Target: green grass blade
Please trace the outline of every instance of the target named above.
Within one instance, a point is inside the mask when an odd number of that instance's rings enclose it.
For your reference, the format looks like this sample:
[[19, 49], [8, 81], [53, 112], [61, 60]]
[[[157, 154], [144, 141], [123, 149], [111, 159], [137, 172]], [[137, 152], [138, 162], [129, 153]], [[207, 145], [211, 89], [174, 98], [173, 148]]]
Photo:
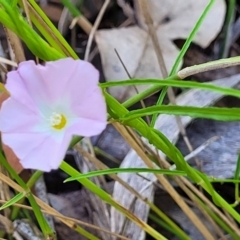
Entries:
[[238, 179], [222, 179], [211, 177], [209, 177], [209, 181], [211, 182], [226, 183], [240, 183], [240, 180]]
[[174, 106], [168, 105], [170, 106], [156, 106], [148, 107], [144, 109], [134, 110], [130, 112], [125, 116], [119, 119], [122, 121], [128, 121], [137, 118], [142, 117], [147, 115], [151, 115], [156, 113], [161, 114], [177, 115], [188, 116], [195, 118], [201, 118], [218, 120], [223, 121], [239, 121], [240, 119], [240, 108], [227, 108], [209, 107], [203, 108], [187, 106]]
[[[53, 24], [42, 10], [35, 1], [36, 0], [29, 0], [29, 2], [39, 16], [40, 17], [41, 17], [50, 29], [54, 35], [56, 37], [52, 39], [55, 40], [53, 39], [57, 39], [60, 44], [60, 46], [63, 50], [65, 53], [65, 50], [68, 54], [68, 56], [70, 56], [75, 59], [79, 59], [77, 55], [72, 48], [67, 42], [62, 35]], [[50, 36], [46, 31], [41, 32], [43, 29], [41, 28], [37, 29], [40, 31], [46, 39], [52, 38], [51, 34]], [[34, 17], [33, 16], [31, 20], [35, 23], [33, 24], [37, 23], [37, 19]], [[38, 23], [37, 25], [37, 26], [39, 27]]]
[[169, 80], [149, 79], [142, 79], [144, 80], [136, 79], [131, 79], [133, 80], [128, 80], [112, 82], [108, 82], [100, 84], [100, 87], [104, 88], [118, 86], [140, 85], [146, 85], [150, 84], [153, 85], [157, 85], [160, 87], [168, 86], [169, 87], [190, 88], [206, 90], [218, 92], [222, 94], [236, 97], [240, 98], [240, 90], [223, 87], [222, 87], [207, 83], [201, 83], [193, 81], [189, 81]]
[[63, 4], [69, 11], [73, 17], [77, 17], [81, 15], [82, 15], [80, 11], [75, 6], [71, 1], [67, 0], [61, 0], [61, 1]]
[[227, 1], [228, 6], [227, 8], [227, 12], [225, 21], [222, 33], [224, 35], [223, 40], [223, 42], [220, 51], [220, 58], [226, 58], [228, 54], [229, 47], [230, 47], [229, 45], [231, 41], [232, 33], [232, 25], [234, 21], [235, 17], [235, 14], [236, 0], [229, 0], [231, 1]]
[[4, 1], [0, 0], [0, 2], [4, 8], [6, 10], [2, 13], [4, 13], [4, 17], [0, 16], [0, 22], [1, 22], [8, 28], [14, 32], [22, 39], [33, 54], [46, 61], [55, 60], [59, 59], [64, 57], [65, 56], [55, 49], [49, 46], [49, 44], [40, 37], [28, 24], [21, 14], [19, 13], [18, 8], [10, 6], [9, 4]]
[[81, 174], [77, 176], [71, 177], [65, 180], [64, 182], [67, 182], [76, 180], [84, 178], [88, 178], [98, 176], [106, 175], [110, 174], [123, 173], [149, 173], [162, 174], [169, 175], [186, 176], [186, 173], [183, 171], [174, 171], [162, 169], [158, 169], [140, 168], [113, 168], [111, 169], [103, 170], [88, 172], [90, 173]]
[[18, 202], [25, 197], [26, 193], [24, 192], [20, 192], [22, 193], [19, 193], [16, 195], [11, 199], [4, 204], [0, 207], [0, 210], [2, 210], [8, 207], [9, 207], [14, 204]]
[[208, 14], [212, 7], [215, 2], [215, 0], [210, 0], [208, 4], [199, 18], [194, 27], [190, 33], [177, 57], [173, 66], [170, 72], [169, 76], [175, 75], [177, 71], [180, 63], [181, 62], [189, 47], [197, 33], [202, 24], [204, 20]]

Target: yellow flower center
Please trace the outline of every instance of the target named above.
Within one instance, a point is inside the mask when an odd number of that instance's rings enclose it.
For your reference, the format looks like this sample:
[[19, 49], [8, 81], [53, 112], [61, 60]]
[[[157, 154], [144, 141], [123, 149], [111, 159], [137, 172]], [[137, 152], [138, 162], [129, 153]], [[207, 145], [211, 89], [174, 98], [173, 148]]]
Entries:
[[62, 114], [61, 114], [54, 112], [53, 112], [50, 118], [50, 123], [52, 127], [58, 130], [60, 130], [64, 128], [67, 122], [67, 121], [66, 117]]

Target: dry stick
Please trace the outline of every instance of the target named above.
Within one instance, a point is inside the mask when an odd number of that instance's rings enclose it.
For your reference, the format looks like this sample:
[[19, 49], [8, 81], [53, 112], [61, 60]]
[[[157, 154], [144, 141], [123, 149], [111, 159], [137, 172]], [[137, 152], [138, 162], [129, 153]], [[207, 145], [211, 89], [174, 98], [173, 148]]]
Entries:
[[[37, 201], [38, 205], [47, 211], [49, 215], [56, 214], [58, 215], [56, 216], [61, 220], [61, 216], [62, 217], [62, 222], [63, 222], [67, 225], [71, 227], [72, 229], [76, 229], [76, 225], [75, 225], [74, 221], [67, 221], [63, 219], [64, 215], [58, 213], [55, 209], [52, 208], [47, 204], [39, 199], [35, 197], [36, 201]], [[114, 233], [112, 234], [110, 231], [106, 230], [103, 231], [105, 232], [113, 235], [117, 235]], [[101, 228], [99, 228], [95, 226], [94, 228], [102, 231], [104, 230]], [[58, 217], [59, 215], [60, 215], [60, 217]]]
[[[117, 56], [125, 71], [129, 79], [132, 79], [132, 77], [127, 69], [127, 68], [123, 61], [122, 60], [122, 59], [119, 54], [117, 50], [115, 48], [114, 50]], [[140, 102], [142, 106], [142, 108], [146, 108], [146, 106], [143, 100], [141, 98]], [[146, 116], [146, 119], [149, 126], [150, 124], [150, 120], [149, 116]], [[139, 94], [139, 92], [136, 86], [134, 84], [133, 86], [137, 94]]]
[[236, 228], [237, 226], [237, 224], [229, 213], [224, 209], [222, 209], [224, 213], [231, 223], [233, 226], [234, 224]]
[[[234, 232], [239, 234], [240, 232], [237, 227], [236, 224], [230, 215], [229, 218], [231, 220], [228, 220], [226, 216], [224, 216], [222, 212], [217, 209], [199, 190], [186, 179], [182, 177], [174, 177], [174, 179], [178, 184], [192, 200], [192, 193], [187, 190], [186, 189], [186, 188], [182, 183], [186, 184], [191, 190], [192, 191], [204, 202], [205, 202], [208, 207], [209, 207], [222, 219], [234, 230]], [[207, 218], [208, 218], [215, 228], [219, 228], [218, 227], [214, 221], [215, 220], [210, 219], [210, 216], [206, 215], [206, 210], [202, 208], [199, 204], [194, 205], [199, 208], [205, 216]], [[165, 168], [167, 168], [170, 166], [169, 163], [164, 160]], [[146, 180], [150, 181], [152, 181], [148, 179], [143, 177]], [[158, 186], [156, 187], [160, 187], [162, 190], [162, 187]], [[222, 234], [218, 231], [220, 235]], [[197, 202], [195, 201], [194, 201], [195, 203]], [[142, 177], [141, 175], [138, 176], [140, 176]]]
[[[198, 147], [195, 149], [189, 154], [184, 157], [185, 162], [186, 161], [190, 161], [189, 160], [194, 157], [206, 148], [213, 142], [221, 138], [220, 136], [215, 136], [211, 138], [206, 141]], [[168, 169], [172, 170], [176, 170], [176, 165], [174, 164]]]
[[[233, 231], [240, 236], [240, 231], [236, 224], [233, 220], [231, 216], [229, 216], [229, 219], [214, 205], [212, 203], [208, 198], [193, 185], [190, 181], [183, 177], [175, 177], [174, 180], [176, 183], [180, 183], [178, 182], [181, 181], [197, 196], [214, 212], [231, 228], [232, 228]], [[199, 205], [194, 205], [190, 200], [186, 199], [185, 200], [186, 202], [190, 204], [190, 203], [196, 207], [197, 206], [199, 209]], [[141, 177], [150, 182], [152, 181], [147, 178], [142, 176], [143, 175], [137, 174]], [[164, 190], [161, 185], [157, 184], [155, 184], [156, 186], [157, 187]], [[188, 190], [186, 193], [190, 198]], [[182, 188], [182, 184], [179, 184], [180, 188]], [[154, 185], [154, 182], [153, 183]], [[205, 209], [204, 210], [205, 212]], [[204, 212], [203, 213], [204, 215]]]
[[94, 37], [96, 31], [99, 25], [106, 10], [108, 5], [110, 2], [110, 0], [105, 0], [104, 4], [103, 4], [101, 9], [91, 30], [88, 41], [85, 54], [84, 59], [85, 60], [87, 61], [89, 57], [91, 47]]
[[[73, 218], [58, 214], [51, 213], [48, 211], [40, 209], [41, 212], [47, 214], [51, 215], [52, 216], [57, 218], [74, 222], [79, 224], [80, 225], [84, 226], [97, 230], [107, 233], [110, 235], [112, 235], [124, 240], [131, 240], [128, 238], [123, 236], [109, 231], [102, 228], [100, 228], [92, 224], [87, 223], [77, 219]], [[21, 208], [23, 208], [28, 210], [33, 211], [33, 208], [29, 206], [21, 204], [15, 203], [12, 205]], [[0, 203], [5, 203], [8, 201], [2, 200], [0, 200]]]
[[27, 1], [26, 0], [22, 0], [23, 4], [23, 8], [25, 12], [27, 20], [30, 26], [32, 27], [32, 23], [30, 17], [29, 9], [27, 3]]
[[4, 72], [6, 74], [8, 72], [6, 68], [0, 63], [0, 70]]
[[[157, 208], [160, 212], [161, 210], [159, 209], [151, 202], [146, 198], [144, 197], [132, 187], [124, 181], [116, 174], [109, 174], [109, 177], [118, 182], [130, 192], [137, 198], [146, 203], [153, 211]], [[96, 166], [100, 169], [109, 169], [109, 167], [107, 166], [95, 157], [90, 154], [78, 145], [75, 145], [75, 149], [83, 156], [87, 158], [90, 161]], [[151, 181], [143, 176], [138, 174], [139, 177], [141, 177], [157, 186], [158, 184], [155, 183]]]
[[[183, 183], [193, 192], [204, 202], [205, 202], [207, 206], [211, 208], [219, 217], [227, 223], [229, 227], [233, 229], [235, 233], [239, 234], [240, 237], [240, 230], [233, 224], [231, 223], [235, 220], [233, 220], [230, 215], [231, 221], [220, 211], [212, 204], [212, 202], [207, 199], [202, 192], [197, 189], [190, 181], [183, 177], [174, 177], [175, 182], [181, 187], [182, 186], [181, 182]], [[163, 158], [163, 162], [164, 164], [166, 169], [170, 169], [171, 168], [169, 163], [164, 159]], [[188, 194], [187, 191], [186, 193]], [[201, 208], [200, 210], [202, 210]]]
[[179, 177], [189, 189], [197, 195], [202, 201], [206, 203], [206, 205], [216, 213], [222, 220], [226, 222], [231, 229], [239, 236], [240, 236], [240, 229], [234, 224], [231, 223], [233, 222], [229, 220], [215, 205], [213, 205], [211, 201], [201, 192], [188, 180], [184, 178], [180, 177]]
[[[74, 148], [81, 154], [89, 160], [96, 166], [100, 169], [109, 169], [109, 168], [95, 157], [90, 154], [78, 145], [74, 145], [76, 146]], [[148, 201], [148, 200], [144, 198], [136, 191], [134, 189], [115, 174], [109, 174], [110, 177], [116, 181], [117, 181], [121, 184], [128, 190], [138, 198], [140, 199], [150, 206], [150, 205], [154, 205]]]
[[[3, 226], [5, 231], [7, 232], [5, 233], [11, 234], [13, 231], [13, 225], [12, 221], [8, 218], [2, 215], [0, 215], [0, 221]], [[3, 200], [1, 201], [8, 202], [4, 200]], [[2, 226], [1, 227], [2, 229]]]
[[[104, 170], [105, 169], [109, 169], [105, 164], [100, 161], [95, 157], [90, 154], [82, 148], [80, 146], [76, 145], [75, 148], [77, 151], [89, 160], [96, 166], [100, 169]], [[137, 191], [124, 181], [115, 174], [109, 174], [109, 177], [118, 182], [122, 185], [129, 191], [137, 197], [146, 203], [147, 203], [147, 200], [142, 197]]]
[[[159, 42], [155, 31], [153, 21], [149, 11], [148, 4], [146, 0], [138, 0], [140, 10], [144, 16], [145, 22], [148, 27], [149, 32], [156, 54], [158, 61], [159, 66], [161, 70], [164, 79], [168, 77], [167, 69], [164, 60]], [[180, 116], [175, 116], [177, 124], [179, 128], [185, 142], [190, 152], [194, 150], [188, 138], [184, 127], [181, 121], [181, 120]], [[176, 102], [173, 90], [170, 86], [167, 92], [170, 103], [176, 105]]]
[[[142, 138], [133, 131], [132, 128], [128, 127], [129, 126], [124, 126], [132, 138], [137, 144], [138, 142], [138, 144], [141, 149], [144, 149], [144, 151], [149, 153], [149, 154], [153, 156], [158, 160], [159, 160], [160, 167], [161, 169], [162, 158], [160, 157], [158, 149], [155, 148], [154, 150], [147, 144], [142, 140]], [[142, 175], [138, 174], [139, 176], [143, 177]]]
[[5, 32], [8, 40], [9, 44], [11, 47], [15, 56], [15, 61], [18, 63], [25, 61], [25, 57], [22, 45], [20, 40], [17, 35], [10, 30], [4, 27]]
[[[78, 223], [84, 226], [87, 226], [91, 228], [99, 230], [120, 238], [122, 239], [129, 240], [129, 239], [125, 237], [115, 233], [113, 233], [109, 231], [84, 222], [73, 218], [67, 217], [63, 215], [53, 208], [51, 207], [47, 204], [37, 197], [33, 195], [37, 203], [43, 210], [40, 210], [44, 213], [46, 213], [53, 216], [57, 218], [72, 229], [76, 229], [77, 225], [76, 227], [75, 223]], [[25, 192], [25, 190], [11, 179], [8, 177], [1, 173], [0, 174], [0, 179], [8, 185], [14, 189], [19, 192]], [[25, 208], [26, 209], [33, 210], [32, 207], [27, 206], [20, 204], [12, 204], [14, 205]], [[0, 200], [0, 202], [2, 202], [6, 203], [6, 201], [2, 200]]]
[[[73, 19], [69, 27], [71, 29], [73, 29], [75, 27], [76, 23], [80, 26], [85, 33], [89, 35], [91, 33], [93, 25], [92, 27], [92, 25], [85, 16], [81, 15]], [[66, 15], [68, 13], [68, 9], [66, 8], [63, 9], [66, 11]]]
[[0, 63], [6, 64], [14, 67], [17, 67], [19, 65], [17, 63], [8, 59], [1, 57], [0, 58]]
[[[163, 186], [164, 188], [174, 200], [193, 223], [206, 239], [210, 240], [214, 240], [214, 238], [207, 228], [206, 227], [196, 215], [189, 206], [185, 203], [181, 197], [168, 181], [163, 175], [160, 175], [156, 174], [155, 176]], [[119, 132], [132, 148], [132, 149], [136, 151], [139, 156], [143, 161], [149, 168], [155, 169], [155, 167], [152, 162], [144, 152], [135, 142], [131, 137], [127, 131], [123, 126], [116, 122], [117, 123], [113, 123]]]
[[141, 138], [136, 134], [135, 133], [132, 129], [133, 128], [127, 127], [129, 126], [124, 126], [126, 130], [127, 130], [129, 134], [135, 142], [135, 143], [139, 144], [138, 145], [141, 149], [145, 149], [145, 145]]
[[224, 233], [221, 229], [211, 217], [207, 212], [206, 210], [202, 208], [202, 207], [196, 199], [195, 195], [187, 188], [183, 182], [179, 181], [178, 182], [178, 183], [182, 190], [184, 190], [184, 191], [192, 201], [194, 204], [194, 206], [201, 210], [202, 213], [210, 223], [211, 223], [219, 237], [220, 237], [224, 240], [226, 240], [225, 236], [224, 238]]
[[[93, 39], [96, 31], [99, 25], [106, 10], [108, 5], [110, 2], [110, 0], [105, 0], [104, 4], [103, 4], [101, 9], [99, 13], [93, 26], [87, 21], [88, 20], [82, 17], [78, 18], [78, 24], [80, 24], [88, 31], [90, 30], [89, 36], [86, 48], [84, 59], [86, 62], [89, 58], [89, 56]], [[91, 150], [93, 150], [92, 144], [91, 143], [89, 139], [88, 142]], [[92, 155], [94, 155], [94, 151], [92, 151]], [[71, 29], [71, 26], [70, 27]]]

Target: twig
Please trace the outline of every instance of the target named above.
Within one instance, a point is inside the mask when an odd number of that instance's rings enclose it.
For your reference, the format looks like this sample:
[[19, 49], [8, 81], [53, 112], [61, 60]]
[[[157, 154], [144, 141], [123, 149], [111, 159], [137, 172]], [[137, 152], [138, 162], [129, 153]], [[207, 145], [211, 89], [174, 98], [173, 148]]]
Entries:
[[108, 5], [110, 2], [110, 0], [105, 0], [104, 4], [103, 4], [101, 9], [92, 28], [90, 33], [87, 45], [85, 54], [84, 59], [85, 60], [87, 61], [89, 57], [91, 47], [95, 33], [99, 25], [106, 10]]
[[[218, 136], [214, 136], [216, 137], [213, 137], [208, 140], [201, 145], [189, 154], [188, 155], [184, 157], [185, 161], [187, 161], [194, 157], [206, 148], [213, 142], [219, 139], [220, 137]], [[176, 165], [175, 164], [170, 167], [171, 170], [175, 170], [176, 169]]]
[[17, 63], [8, 59], [1, 57], [0, 58], [0, 63], [6, 64], [10, 65], [14, 67], [17, 67], [19, 65]]
[[[146, 0], [138, 0], [140, 10], [144, 17], [146, 25], [147, 24], [149, 32], [156, 54], [158, 61], [158, 63], [162, 73], [164, 79], [168, 77], [168, 73], [167, 70], [163, 56], [159, 41], [154, 28], [153, 20], [149, 11], [148, 4]], [[186, 131], [182, 123], [181, 118], [180, 116], [175, 116], [176, 121], [182, 136], [183, 136], [184, 141], [189, 151], [192, 152], [193, 148], [187, 136]], [[176, 105], [176, 102], [173, 90], [170, 86], [167, 91], [168, 96], [170, 103]], [[196, 163], [198, 163], [198, 161], [196, 158]]]
[[[62, 221], [62, 222], [68, 226], [73, 229], [76, 229], [76, 224], [74, 223], [78, 223], [81, 225], [86, 226], [111, 234], [111, 235], [119, 237], [121, 239], [129, 240], [129, 239], [120, 235], [109, 231], [105, 229], [99, 228], [98, 227], [79, 220], [73, 218], [67, 217], [63, 215], [53, 208], [44, 202], [40, 199], [35, 196], [34, 197], [37, 203], [41, 209], [39, 210], [42, 211], [44, 213], [46, 213], [55, 217]], [[16, 183], [11, 179], [0, 172], [0, 179], [14, 189], [19, 192], [23, 192], [24, 190], [23, 188]], [[27, 209], [32, 210], [33, 210], [32, 207], [31, 207], [24, 205], [15, 203], [13, 205]], [[6, 203], [6, 201], [0, 199], [0, 203]]]
[[[132, 79], [132, 77], [127, 69], [127, 68], [119, 54], [117, 50], [115, 48], [114, 50], [117, 56], [125, 71], [128, 76], [129, 79]], [[140, 101], [142, 108], [146, 108], [146, 106], [143, 100], [140, 100]], [[149, 116], [146, 116], [146, 119], [149, 126], [150, 124], [150, 120]], [[139, 93], [139, 92], [136, 86], [134, 84], [133, 87], [135, 90], [138, 95]]]
[[14, 57], [17, 63], [19, 63], [23, 61], [25, 61], [25, 57], [21, 42], [17, 35], [15, 33], [8, 29], [4, 27], [5, 32], [10, 46], [14, 55]]
[[[178, 205], [189, 218], [197, 228], [202, 233], [205, 238], [211, 240], [215, 240], [210, 232], [197, 216], [191, 209], [184, 201], [177, 192], [174, 188], [163, 175], [160, 175], [156, 174], [155, 176], [163, 186], [164, 188]], [[149, 168], [155, 168], [154, 164], [153, 163], [148, 157], [145, 153], [143, 149], [138, 146], [138, 145], [132, 138], [124, 127], [118, 123], [114, 123], [115, 128], [117, 126], [118, 131], [129, 144], [138, 155]]]
[[[42, 213], [48, 214], [52, 216], [57, 218], [66, 220], [71, 221], [90, 228], [104, 232], [117, 237], [124, 240], [130, 240], [129, 238], [122, 236], [118, 234], [114, 233], [102, 228], [100, 228], [92, 224], [87, 223], [83, 221], [73, 218], [51, 212], [48, 212], [50, 211], [40, 209]], [[25, 209], [32, 211], [33, 211], [32, 207], [23, 204], [15, 203], [11, 206], [14, 206]], [[7, 202], [6, 200], [0, 200], [0, 203], [4, 203], [3, 204]]]
[[87, 18], [82, 15], [79, 16], [73, 19], [69, 27], [71, 29], [73, 29], [76, 24], [76, 23], [82, 28], [85, 33], [89, 35], [89, 33], [90, 35], [93, 27], [91, 23], [89, 22]]

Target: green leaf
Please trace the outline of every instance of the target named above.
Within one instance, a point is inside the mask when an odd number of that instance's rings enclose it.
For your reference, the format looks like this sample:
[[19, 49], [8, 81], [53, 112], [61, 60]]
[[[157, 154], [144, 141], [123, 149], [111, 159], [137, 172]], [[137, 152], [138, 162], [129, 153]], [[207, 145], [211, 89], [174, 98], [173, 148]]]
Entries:
[[240, 183], [240, 180], [238, 179], [222, 179], [211, 177], [209, 177], [209, 181], [215, 183], [215, 182], [222, 183]]
[[114, 168], [112, 169], [103, 170], [88, 172], [90, 173], [80, 174], [76, 176], [72, 177], [71, 177], [65, 180], [64, 182], [67, 182], [76, 180], [84, 178], [88, 178], [98, 176], [111, 174], [120, 173], [136, 173], [145, 172], [159, 174], [171, 175], [175, 175], [180, 176], [178, 175], [184, 176], [188, 175], [183, 171], [175, 171], [162, 169], [158, 169], [140, 168]]
[[0, 4], [4, 7], [4, 10], [0, 8], [0, 22], [15, 33], [22, 39], [33, 54], [41, 59], [46, 61], [57, 60], [66, 56], [52, 47], [36, 33], [34, 29], [30, 26], [19, 12], [17, 7], [13, 7], [4, 1], [0, 0]]
[[[78, 59], [78, 56], [62, 35], [50, 20], [36, 2], [35, 0], [31, 0], [27, 1], [29, 2], [39, 17], [46, 23], [47, 27], [45, 26], [41, 26], [41, 25], [36, 17], [32, 15], [30, 17], [36, 27], [52, 46], [59, 46], [56, 48], [61, 48], [64, 53], [68, 56], [72, 57], [74, 59]], [[20, 3], [23, 0], [19, 0]]]
[[130, 112], [123, 117], [118, 120], [124, 121], [128, 121], [137, 118], [142, 117], [147, 115], [151, 115], [156, 113], [163, 114], [176, 115], [189, 116], [195, 118], [202, 118], [218, 120], [225, 121], [236, 121], [240, 120], [240, 108], [227, 108], [209, 107], [203, 108], [187, 106], [174, 106], [168, 105], [170, 106], [155, 106], [144, 108], [145, 109], [134, 110]]
[[4, 204], [0, 207], [0, 210], [2, 210], [8, 207], [9, 207], [14, 204], [18, 202], [23, 198], [25, 197], [26, 193], [27, 192], [23, 192], [19, 193], [16, 195], [11, 199]]
[[104, 88], [118, 86], [139, 85], [145, 85], [149, 84], [153, 85], [164, 86], [172, 87], [201, 89], [206, 90], [218, 92], [225, 95], [234, 96], [240, 98], [240, 92], [239, 90], [223, 87], [217, 86], [213, 84], [205, 83], [201, 83], [193, 81], [170, 80], [149, 79], [132, 79], [130, 80], [118, 81], [108, 82], [100, 84], [100, 87]]

